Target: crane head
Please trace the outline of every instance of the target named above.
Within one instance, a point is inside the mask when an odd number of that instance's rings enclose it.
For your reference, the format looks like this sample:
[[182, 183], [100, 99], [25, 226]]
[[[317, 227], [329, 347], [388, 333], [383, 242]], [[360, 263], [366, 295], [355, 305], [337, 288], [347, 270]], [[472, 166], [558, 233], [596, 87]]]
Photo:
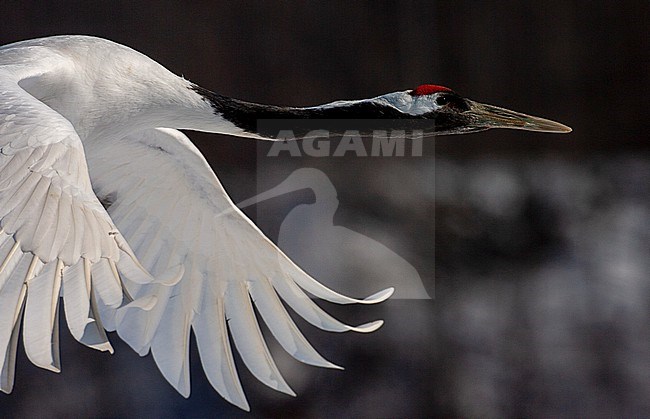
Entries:
[[462, 97], [452, 90], [446, 87], [432, 84], [426, 84], [409, 91], [403, 92], [396, 96], [388, 95], [383, 97], [400, 111], [413, 117], [434, 120], [436, 134], [445, 134], [462, 133], [485, 130], [492, 128], [505, 128], [554, 133], [567, 133], [572, 131], [570, 127], [547, 119], [532, 116], [491, 105], [479, 103]]

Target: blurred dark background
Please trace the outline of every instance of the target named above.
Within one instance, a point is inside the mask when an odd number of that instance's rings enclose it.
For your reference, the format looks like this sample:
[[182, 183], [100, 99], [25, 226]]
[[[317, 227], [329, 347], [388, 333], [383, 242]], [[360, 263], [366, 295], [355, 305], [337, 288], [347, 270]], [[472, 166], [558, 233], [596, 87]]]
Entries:
[[[421, 158], [264, 158], [269, 145], [224, 136], [190, 133], [236, 202], [278, 182], [295, 167], [317, 167], [329, 176], [340, 201], [334, 222], [385, 244], [416, 268], [432, 300], [394, 300], [372, 307], [323, 305], [341, 319], [356, 324], [382, 317], [387, 323], [377, 333], [332, 335], [298, 322], [308, 337], [327, 358], [346, 367], [343, 373], [300, 365], [275, 347], [271, 349], [298, 398], [280, 395], [256, 382], [239, 362], [239, 370], [255, 417], [358, 417], [649, 416], [650, 412], [650, 147], [647, 134], [649, 82], [649, 3], [645, 1], [567, 1], [277, 2], [67, 1], [49, 2], [4, 0], [1, 4], [0, 43], [57, 34], [89, 34], [108, 38], [137, 49], [184, 77], [222, 94], [265, 103], [311, 105], [339, 99], [368, 97], [431, 82], [446, 85], [473, 99], [561, 121], [575, 129], [571, 135], [549, 135], [519, 131], [494, 131], [427, 141]], [[142, 359], [112, 335], [116, 355], [99, 354], [76, 343], [62, 325], [62, 374], [54, 374], [32, 367], [21, 348], [14, 394], [0, 396], [1, 417], [189, 417], [245, 416], [212, 391], [193, 351], [192, 396], [186, 401], [163, 380], [150, 357]], [[284, 216], [295, 205], [314, 201], [306, 190], [246, 210], [275, 241]], [[377, 290], [372, 278], [356, 275], [369, 294]], [[317, 254], [319, 237], [301, 237]]]

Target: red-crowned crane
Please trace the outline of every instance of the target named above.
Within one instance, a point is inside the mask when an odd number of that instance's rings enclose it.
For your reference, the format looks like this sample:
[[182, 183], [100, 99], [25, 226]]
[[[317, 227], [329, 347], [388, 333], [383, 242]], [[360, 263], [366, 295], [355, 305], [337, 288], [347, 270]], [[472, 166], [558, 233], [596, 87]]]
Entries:
[[61, 295], [66, 322], [75, 340], [98, 350], [113, 351], [104, 330], [114, 331], [142, 356], [151, 351], [160, 370], [172, 386], [186, 398], [190, 393], [189, 366], [190, 331], [194, 332], [204, 370], [210, 383], [225, 399], [245, 410], [249, 408], [236, 372], [229, 335], [247, 368], [263, 383], [281, 392], [294, 394], [278, 370], [263, 339], [254, 310], [254, 306], [282, 347], [300, 362], [339, 369], [314, 351], [289, 316], [281, 300], [306, 320], [323, 330], [369, 332], [381, 327], [382, 320], [355, 327], [343, 324], [319, 308], [306, 293], [338, 304], [382, 302], [392, 294], [391, 288], [362, 299], [349, 298], [325, 287], [289, 260], [231, 201], [202, 154], [179, 129], [195, 130], [256, 138], [268, 136], [256, 128], [259, 119], [325, 120], [350, 119], [427, 122], [430, 135], [462, 133], [500, 127], [549, 132], [570, 132], [562, 124], [467, 100], [445, 87], [428, 85], [367, 99], [343, 101], [307, 108], [270, 106], [246, 102], [213, 93], [169, 72], [161, 65], [134, 50], [103, 39], [86, 36], [57, 36], [9, 44], [0, 49], [0, 358], [2, 365], [0, 388], [7, 393], [13, 389], [17, 342], [21, 326], [25, 352], [34, 365], [59, 372], [58, 320]]

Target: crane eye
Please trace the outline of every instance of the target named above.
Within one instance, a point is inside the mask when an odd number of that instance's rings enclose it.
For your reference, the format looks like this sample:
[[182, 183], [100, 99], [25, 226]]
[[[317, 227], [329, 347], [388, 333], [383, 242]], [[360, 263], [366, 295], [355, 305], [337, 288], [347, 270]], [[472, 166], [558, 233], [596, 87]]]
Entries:
[[449, 99], [448, 95], [440, 95], [435, 99], [435, 103], [439, 106], [443, 106], [447, 105], [450, 101], [450, 97]]

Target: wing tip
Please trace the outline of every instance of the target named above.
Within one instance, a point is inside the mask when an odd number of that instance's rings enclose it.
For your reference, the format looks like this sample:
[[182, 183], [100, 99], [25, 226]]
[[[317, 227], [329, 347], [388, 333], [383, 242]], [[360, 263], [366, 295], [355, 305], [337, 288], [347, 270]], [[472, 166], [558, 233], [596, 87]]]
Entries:
[[314, 357], [309, 357], [301, 356], [297, 354], [293, 353], [288, 353], [296, 359], [301, 362], [305, 364], [313, 366], [338, 370], [345, 370], [342, 366], [337, 365], [326, 359], [319, 354]]
[[324, 365], [319, 365], [319, 366], [330, 369], [342, 371], [346, 369], [344, 367], [333, 363], [328, 361], [328, 363]]
[[373, 304], [380, 303], [385, 301], [393, 295], [395, 291], [395, 287], [390, 287], [369, 296], [360, 301], [365, 304]]
[[61, 371], [61, 370], [60, 366], [49, 364], [51, 365], [48, 365], [38, 366], [49, 371], [56, 373], [60, 373]]
[[277, 388], [277, 390], [283, 393], [293, 397], [297, 397], [297, 395], [289, 385], [285, 383], [285, 385], [280, 388]]
[[370, 322], [355, 327], [351, 327], [351, 330], [361, 333], [369, 333], [373, 332], [377, 330], [383, 326], [384, 322], [383, 320], [378, 320]]
[[246, 398], [244, 397], [240, 399], [238, 399], [228, 398], [224, 397], [226, 401], [227, 401], [237, 407], [247, 412], [250, 412], [250, 406]]
[[86, 345], [92, 348], [101, 352], [108, 352], [112, 355], [114, 354], [114, 350], [110, 342], [103, 342], [98, 344], [92, 345]]
[[34, 365], [40, 368], [56, 373], [60, 373], [62, 371], [61, 370], [60, 366], [55, 364], [54, 361], [49, 361], [43, 362], [29, 353], [27, 353], [27, 357], [33, 365]]

